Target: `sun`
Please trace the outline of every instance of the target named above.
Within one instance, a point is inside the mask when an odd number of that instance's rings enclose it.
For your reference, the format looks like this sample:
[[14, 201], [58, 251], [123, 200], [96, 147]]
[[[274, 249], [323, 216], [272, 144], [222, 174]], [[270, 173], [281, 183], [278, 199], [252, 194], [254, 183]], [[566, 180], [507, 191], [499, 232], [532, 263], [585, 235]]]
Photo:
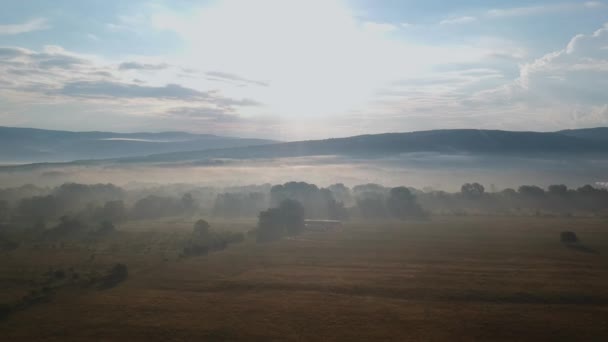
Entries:
[[345, 1], [321, 0], [302, 1], [262, 0], [258, 1], [223, 1], [189, 14], [161, 13], [154, 18], [157, 27], [175, 29], [186, 42], [187, 47], [182, 58], [186, 63], [203, 69], [224, 71], [267, 82], [268, 87], [224, 87], [223, 91], [235, 96], [254, 97], [265, 105], [265, 111], [274, 113], [286, 118], [313, 117], [322, 117], [344, 112], [359, 107], [366, 102], [377, 88], [395, 76], [395, 64], [408, 65], [398, 58], [404, 56], [403, 46], [390, 38], [390, 30], [377, 30], [372, 26], [358, 19]]

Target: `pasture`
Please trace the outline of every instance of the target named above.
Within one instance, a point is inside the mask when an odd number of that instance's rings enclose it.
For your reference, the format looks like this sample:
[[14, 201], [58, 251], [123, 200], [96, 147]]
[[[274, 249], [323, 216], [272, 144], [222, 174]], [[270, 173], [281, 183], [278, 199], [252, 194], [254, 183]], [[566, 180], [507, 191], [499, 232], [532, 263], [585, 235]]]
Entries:
[[[608, 340], [608, 220], [598, 218], [493, 217], [434, 217], [427, 221], [361, 221], [345, 223], [342, 228], [326, 232], [311, 232], [269, 243], [256, 243], [252, 238], [204, 256], [179, 258], [179, 248], [190, 232], [193, 220], [177, 219], [158, 221], [132, 221], [118, 226], [118, 231], [103, 239], [87, 241], [76, 240], [44, 245], [26, 244], [10, 251], [0, 252], [0, 303], [24, 295], [49, 270], [72, 268], [83, 276], [119, 262], [129, 266], [129, 278], [114, 288], [102, 290], [70, 283], [58, 287], [49, 300], [17, 311], [0, 321], [2, 339], [8, 341], [31, 340], [68, 341], [97, 340], [150, 341], [239, 341], [385, 341], [432, 340], [469, 341]], [[244, 232], [255, 226], [255, 220], [209, 221], [214, 229]], [[560, 243], [560, 231], [575, 231], [582, 242], [574, 246]]]

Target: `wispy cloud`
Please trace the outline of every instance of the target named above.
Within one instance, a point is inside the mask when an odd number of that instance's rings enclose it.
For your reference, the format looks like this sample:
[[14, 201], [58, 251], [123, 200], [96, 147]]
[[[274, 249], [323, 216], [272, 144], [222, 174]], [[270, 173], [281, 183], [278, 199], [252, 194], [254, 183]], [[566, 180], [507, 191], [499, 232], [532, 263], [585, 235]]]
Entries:
[[590, 1], [582, 3], [558, 3], [543, 5], [526, 6], [488, 10], [486, 14], [487, 17], [508, 17], [523, 16], [538, 15], [553, 12], [559, 12], [586, 9], [597, 9], [605, 6], [605, 4], [599, 1]]
[[168, 110], [164, 114], [169, 117], [175, 117], [190, 118], [214, 122], [234, 122], [239, 120], [239, 118], [234, 112], [233, 108], [225, 108], [203, 107], [179, 107]]
[[0, 25], [0, 35], [13, 35], [43, 30], [50, 29], [51, 27], [46, 19], [42, 18], [35, 18], [19, 24], [4, 24]]
[[584, 7], [585, 6], [589, 8], [598, 8], [605, 7], [605, 4], [599, 1], [588, 1], [584, 3]]
[[445, 19], [440, 22], [440, 25], [446, 25], [461, 24], [465, 24], [474, 22], [478, 19], [477, 18], [472, 16], [464, 16], [460, 17], [457, 17]]
[[147, 71], [156, 70], [161, 70], [166, 69], [170, 66], [169, 65], [165, 63], [154, 64], [144, 63], [135, 62], [131, 61], [132, 62], [124, 62], [122, 63], [118, 66], [119, 70], [149, 70]]
[[209, 80], [215, 80], [242, 83], [250, 84], [267, 87], [269, 83], [262, 81], [252, 80], [230, 73], [223, 72], [217, 71], [210, 71], [205, 73]]

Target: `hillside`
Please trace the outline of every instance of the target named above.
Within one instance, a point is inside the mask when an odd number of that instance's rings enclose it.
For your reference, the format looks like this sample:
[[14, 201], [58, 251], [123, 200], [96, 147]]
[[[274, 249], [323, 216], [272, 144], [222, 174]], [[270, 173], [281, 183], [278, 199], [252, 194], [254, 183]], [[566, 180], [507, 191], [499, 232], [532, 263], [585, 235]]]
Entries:
[[559, 133], [570, 136], [575, 137], [592, 140], [604, 141], [608, 142], [608, 127], [600, 127], [596, 128], [579, 129], [571, 130], [564, 130], [559, 132]]
[[490, 130], [459, 129], [461, 130], [439, 130], [354, 136], [355, 137], [281, 143], [268, 145], [161, 154], [132, 158], [125, 158], [118, 161], [124, 163], [159, 162], [173, 162], [203, 160], [209, 158], [232, 158], [239, 159], [296, 157], [303, 156], [326, 155], [363, 156], [369, 157], [393, 155], [402, 153], [433, 152], [448, 154], [462, 154], [520, 155], [541, 154], [563, 155], [582, 154], [601, 154], [608, 153], [608, 142], [569, 135], [558, 132], [553, 133], [535, 132], [521, 132]]
[[74, 160], [116, 158], [146, 155], [154, 153], [167, 153], [181, 151], [186, 151], [236, 147], [274, 143], [275, 141], [259, 139], [245, 139], [204, 134], [194, 134], [182, 132], [140, 133], [88, 132], [79, 132], [48, 130], [26, 128], [0, 127], [0, 162], [7, 163], [61, 162]]

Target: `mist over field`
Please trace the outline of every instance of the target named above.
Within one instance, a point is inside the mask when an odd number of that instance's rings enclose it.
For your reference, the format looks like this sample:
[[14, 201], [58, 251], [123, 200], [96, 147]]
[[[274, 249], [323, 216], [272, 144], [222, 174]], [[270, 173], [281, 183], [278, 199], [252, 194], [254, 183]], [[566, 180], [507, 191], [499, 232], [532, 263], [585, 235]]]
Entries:
[[554, 184], [564, 184], [574, 187], [590, 184], [604, 184], [608, 178], [608, 161], [601, 158], [568, 157], [563, 159], [548, 157], [531, 157], [452, 155], [443, 155], [436, 153], [411, 153], [390, 157], [380, 157], [371, 159], [336, 156], [302, 157], [273, 159], [239, 160], [220, 159], [188, 163], [161, 163], [154, 165], [132, 165], [128, 164], [47, 166], [34, 167], [23, 170], [0, 170], [0, 185], [4, 187], [31, 184], [46, 186], [56, 186], [66, 182], [97, 183], [109, 182], [121, 185], [153, 183], [185, 183], [209, 186], [231, 186], [268, 183], [276, 184], [294, 180], [299, 180], [326, 186], [336, 183], [343, 183], [351, 186], [367, 183], [379, 183], [389, 186], [407, 185], [421, 189], [426, 188], [448, 191], [457, 191], [463, 183], [475, 181], [494, 186], [496, 190], [516, 187], [522, 184], [536, 184], [544, 187]]

